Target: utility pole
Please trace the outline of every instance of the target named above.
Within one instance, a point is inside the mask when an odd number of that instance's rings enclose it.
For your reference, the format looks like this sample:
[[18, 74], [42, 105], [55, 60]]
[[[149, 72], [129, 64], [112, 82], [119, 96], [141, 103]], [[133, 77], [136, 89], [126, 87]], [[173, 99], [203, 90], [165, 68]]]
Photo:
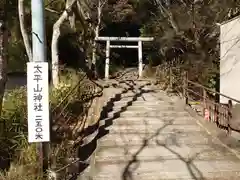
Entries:
[[31, 1], [32, 19], [32, 45], [33, 57], [33, 61], [38, 62], [44, 62], [46, 61], [46, 57], [45, 34], [45, 26], [44, 7], [44, 0], [33, 0]]
[[[46, 49], [45, 30], [45, 26], [44, 5], [44, 0], [31, 0], [32, 23], [32, 56], [33, 62], [34, 64], [38, 64], [40, 63], [44, 65], [48, 68], [46, 61]], [[44, 172], [47, 168], [48, 162], [45, 161], [49, 159], [45, 157], [44, 148], [45, 146], [43, 141], [39, 141], [39, 142], [35, 141], [37, 146], [36, 145], [36, 150], [39, 157], [39, 173], [40, 177], [43, 177], [44, 173]], [[47, 95], [48, 93], [48, 87], [44, 87], [42, 88], [46, 89]], [[34, 121], [33, 117], [28, 118], [30, 121]], [[44, 76], [48, 76], [48, 72], [44, 74], [42, 75]], [[45, 105], [43, 106], [47, 106], [48, 102], [42, 105]], [[45, 77], [41, 79], [46, 79], [46, 77]], [[46, 117], [42, 119], [48, 119]], [[48, 125], [46, 126], [44, 127], [48, 127]], [[30, 97], [29, 97], [27, 98], [32, 98]], [[46, 108], [49, 109], [48, 107]]]

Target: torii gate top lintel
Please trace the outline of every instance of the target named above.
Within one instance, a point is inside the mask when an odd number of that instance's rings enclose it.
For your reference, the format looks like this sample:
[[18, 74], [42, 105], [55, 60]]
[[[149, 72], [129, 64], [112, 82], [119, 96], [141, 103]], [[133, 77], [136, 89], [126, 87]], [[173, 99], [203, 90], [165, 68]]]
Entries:
[[[139, 65], [138, 63], [139, 71], [139, 76], [141, 79], [142, 75], [143, 64], [142, 61], [142, 42], [147, 42], [152, 41], [155, 39], [152, 37], [103, 37], [99, 37], [99, 36], [95, 38], [95, 41], [106, 41], [106, 53], [105, 70], [105, 79], [108, 79], [109, 77], [109, 63], [110, 57], [109, 59], [110, 53], [110, 49], [113, 48], [137, 48], [138, 50], [138, 57]], [[131, 45], [110, 45], [111, 40], [112, 41], [125, 42], [138, 42], [138, 44], [137, 46]]]
[[137, 41], [135, 42], [142, 41], [152, 41], [155, 39], [152, 37], [106, 37], [102, 36], [104, 37], [96, 37], [95, 40], [98, 41], [130, 41], [128, 42], [133, 41]]

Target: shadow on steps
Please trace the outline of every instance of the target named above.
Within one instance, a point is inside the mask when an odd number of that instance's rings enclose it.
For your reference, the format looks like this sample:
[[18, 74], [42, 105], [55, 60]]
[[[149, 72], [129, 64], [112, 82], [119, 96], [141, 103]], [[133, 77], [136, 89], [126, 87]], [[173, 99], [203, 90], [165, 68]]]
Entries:
[[[137, 88], [135, 87], [136, 85], [134, 81], [122, 81], [118, 83], [121, 84], [125, 84], [127, 87], [122, 92], [115, 95], [115, 97], [111, 98], [103, 108], [101, 114], [100, 118], [97, 124], [86, 129], [82, 134], [85, 138], [97, 132], [97, 135], [91, 140], [79, 148], [78, 153], [78, 158], [82, 161], [80, 162], [84, 161], [87, 163], [81, 163], [79, 166], [78, 173], [77, 173], [70, 179], [75, 180], [78, 178], [79, 174], [83, 174], [84, 170], [89, 167], [90, 163], [89, 164], [90, 159], [97, 147], [97, 140], [101, 138], [108, 134], [110, 132], [106, 128], [112, 125], [114, 120], [121, 116], [120, 115], [120, 114], [126, 111], [128, 107], [132, 105], [134, 101], [136, 101], [138, 97], [145, 93], [154, 92], [153, 90], [146, 90], [142, 89], [148, 85], [150, 84], [143, 85]], [[108, 113], [112, 112], [113, 111], [114, 103], [122, 100], [123, 95], [129, 92], [133, 92], [134, 94], [131, 100], [130, 100], [118, 111], [113, 114], [113, 117], [108, 118]], [[135, 91], [139, 91], [140, 92], [135, 92]]]

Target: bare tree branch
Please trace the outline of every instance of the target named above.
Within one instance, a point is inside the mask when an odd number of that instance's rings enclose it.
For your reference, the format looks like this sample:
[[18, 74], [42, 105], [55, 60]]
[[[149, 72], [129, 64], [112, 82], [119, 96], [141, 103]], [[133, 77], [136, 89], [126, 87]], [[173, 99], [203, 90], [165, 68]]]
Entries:
[[58, 15], [62, 13], [55, 10], [48, 8], [46, 8], [44, 9], [50, 12], [58, 14]]
[[2, 0], [1, 5], [3, 5], [0, 9], [0, 116], [1, 114], [2, 108], [2, 104], [5, 88], [5, 87], [7, 80], [7, 50], [8, 40], [7, 21], [7, 0]]
[[31, 63], [32, 60], [32, 49], [30, 43], [29, 37], [25, 27], [25, 23], [24, 8], [24, 0], [18, 0], [18, 11], [19, 17], [20, 27], [21, 35], [22, 33], [23, 40], [27, 54], [28, 58]]

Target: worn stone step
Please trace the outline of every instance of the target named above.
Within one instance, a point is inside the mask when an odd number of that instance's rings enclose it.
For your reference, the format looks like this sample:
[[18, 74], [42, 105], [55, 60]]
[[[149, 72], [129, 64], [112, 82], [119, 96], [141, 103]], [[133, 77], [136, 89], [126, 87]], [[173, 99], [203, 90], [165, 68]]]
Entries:
[[220, 146], [215, 147], [207, 146], [207, 145], [199, 147], [191, 147], [183, 145], [184, 146], [176, 146], [172, 145], [168, 146], [149, 146], [133, 146], [125, 147], [99, 148], [98, 153], [95, 159], [98, 162], [103, 162], [108, 164], [119, 163], [130, 161], [135, 157], [140, 161], [149, 162], [154, 161], [165, 160], [182, 159], [186, 161], [192, 158], [195, 160], [220, 160], [239, 161], [234, 154], [225, 148]]
[[[131, 104], [127, 107], [139, 108], [137, 107], [141, 108], [143, 107], [152, 108], [167, 107], [174, 107], [174, 105], [167, 104], [163, 102], [160, 104], [161, 103], [155, 104], [151, 103], [150, 105], [150, 103], [146, 105], [147, 104], [141, 103], [135, 103], [138, 101], [133, 101], [132, 104]], [[124, 103], [121, 101], [117, 101], [119, 102], [114, 103], [114, 107], [118, 107], [125, 106], [128, 104], [125, 102]]]
[[168, 102], [168, 100], [171, 100], [167, 97], [162, 96], [164, 95], [160, 95], [156, 93], [145, 93], [141, 94], [138, 98], [138, 101], [157, 101], [155, 100], [159, 101], [163, 101]]
[[114, 102], [114, 104], [120, 104], [125, 105], [131, 101], [133, 105], [139, 105], [150, 106], [157, 105], [155, 106], [162, 105], [172, 105], [174, 104], [163, 102], [165, 101], [158, 101], [154, 100], [156, 101], [150, 101], [138, 100], [130, 101], [132, 100], [130, 96], [129, 99], [125, 98], [118, 101]]
[[149, 145], [163, 145], [161, 144], [170, 145], [177, 145], [182, 146], [180, 145], [185, 145], [193, 147], [199, 145], [199, 146], [204, 145], [212, 145], [216, 146], [214, 140], [209, 135], [204, 132], [194, 132], [182, 134], [180, 133], [160, 134], [150, 134], [144, 133], [140, 134], [140, 133], [137, 134], [133, 132], [132, 134], [120, 134], [118, 133], [114, 134], [112, 133], [108, 134], [100, 139], [99, 140], [99, 144], [104, 147], [113, 146], [134, 146], [138, 145], [140, 146], [144, 144], [147, 139], [148, 146]]
[[112, 133], [137, 133], [149, 133], [153, 134], [158, 132], [161, 133], [184, 133], [182, 134], [189, 132], [197, 132], [204, 131], [202, 127], [197, 124], [185, 125], [171, 125], [171, 121], [170, 123], [166, 122], [158, 125], [146, 124], [134, 125], [128, 126], [130, 125], [123, 125], [119, 126], [115, 125], [111, 126], [108, 128], [111, 132]]
[[121, 94], [121, 97], [129, 97], [127, 96], [132, 97], [133, 97], [137, 95], [137, 94], [141, 92], [137, 90], [135, 91], [136, 90], [133, 91], [129, 90]]
[[132, 101], [132, 100], [137, 98], [136, 97], [135, 95], [124, 95], [126, 94], [120, 96], [122, 97], [117, 101], [115, 102], [121, 102], [121, 101], [125, 102]]
[[147, 107], [148, 109], [152, 108], [153, 109], [159, 109], [159, 107], [168, 107], [172, 106], [164, 103], [160, 104], [150, 104], [142, 103], [138, 104], [134, 103], [137, 101], [131, 100], [127, 101], [129, 102], [118, 101], [114, 102], [112, 108], [115, 109], [119, 109], [123, 107], [129, 109], [127, 108], [132, 108], [134, 109], [139, 108], [140, 112], [143, 107]]
[[126, 117], [163, 117], [170, 116], [174, 118], [183, 117], [189, 117], [191, 116], [187, 113], [189, 112], [181, 111], [167, 110], [163, 110], [159, 109], [158, 111], [133, 111], [129, 110], [121, 112], [122, 111], [112, 111], [108, 113], [108, 117]]
[[[159, 111], [159, 109], [164, 110], [174, 110], [172, 111], [176, 110], [174, 106], [164, 105], [166, 106], [161, 105], [157, 106], [156, 105], [152, 106], [136, 105], [138, 106], [134, 105], [132, 105], [125, 108], [129, 111]], [[113, 107], [114, 112], [115, 111], [119, 110], [123, 108], [123, 106], [119, 105], [117, 105]]]
[[186, 162], [182, 160], [172, 160], [162, 161], [162, 160], [151, 162], [142, 162], [137, 160], [126, 163], [114, 164], [96, 163], [94, 180], [98, 180], [103, 179], [108, 180], [112, 179], [117, 180], [127, 179], [136, 180], [163, 180], [161, 179], [171, 180], [175, 179], [176, 180], [183, 179], [187, 180], [192, 179], [211, 179], [215, 178], [224, 179], [232, 177], [240, 177], [239, 162], [219, 161], [200, 161], [200, 160], [192, 162], [191, 160]]
[[116, 104], [122, 104], [122, 102], [128, 102], [133, 101], [134, 96], [129, 96], [131, 95], [127, 96], [126, 94], [126, 96], [119, 98], [113, 103]]
[[157, 91], [158, 90], [154, 90], [151, 92], [141, 94], [140, 99], [144, 100], [147, 99], [154, 99], [152, 98], [159, 100], [164, 100], [166, 103], [166, 101], [170, 101], [171, 99], [166, 93]]
[[167, 98], [169, 97], [163, 98], [156, 96], [158, 95], [145, 96], [144, 94], [140, 96], [136, 99], [139, 101], [152, 102], [160, 101], [164, 101], [165, 103], [169, 103], [170, 101], [171, 100]]
[[113, 104], [112, 108], [117, 107], [123, 107], [130, 106], [132, 104], [133, 100], [131, 99], [127, 100], [129, 101], [121, 101], [123, 100], [113, 102]]
[[[230, 172], [224, 173], [225, 178], [217, 173], [211, 174], [211, 177], [204, 178], [204, 177], [199, 178], [199, 179], [204, 180], [239, 180], [239, 176], [235, 176], [239, 174], [239, 172], [235, 172], [234, 171]], [[132, 177], [128, 179], [135, 180], [168, 180], [176, 180], [175, 178], [163, 178], [156, 176], [150, 175], [145, 175], [147, 176], [141, 175], [143, 176], [139, 176], [135, 178]], [[101, 176], [91, 177], [90, 179], [93, 180], [110, 180], [114, 179], [119, 180], [123, 180], [121, 176], [121, 178], [117, 177], [118, 178], [111, 176], [113, 175], [110, 175], [106, 177], [105, 176]], [[178, 177], [177, 180], [192, 180], [196, 180], [196, 177], [188, 178], [183, 177]], [[89, 177], [88, 179], [79, 179], [82, 180], [89, 180]]]
[[171, 122], [174, 125], [192, 125], [196, 124], [196, 120], [192, 118], [180, 117], [176, 118], [165, 116], [167, 117], [123, 117], [115, 118], [113, 121], [112, 118], [106, 118], [100, 121], [100, 122], [102, 125], [106, 124], [110, 124], [111, 121], [112, 123], [112, 125], [135, 125], [146, 124], [157, 125], [161, 125], [166, 124]]

